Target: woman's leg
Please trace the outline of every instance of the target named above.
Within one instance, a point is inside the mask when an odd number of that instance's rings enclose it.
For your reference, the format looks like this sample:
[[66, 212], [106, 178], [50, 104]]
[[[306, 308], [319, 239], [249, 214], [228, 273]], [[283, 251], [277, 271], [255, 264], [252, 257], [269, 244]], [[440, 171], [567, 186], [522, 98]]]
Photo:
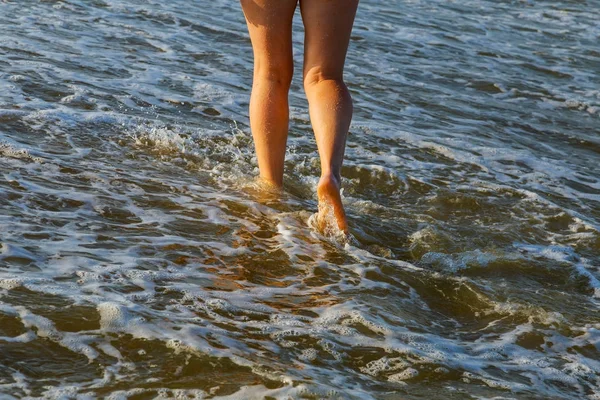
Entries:
[[266, 181], [278, 186], [282, 186], [284, 162], [288, 130], [289, 118], [288, 93], [293, 73], [292, 42], [292, 22], [297, 0], [240, 0], [245, 15], [254, 53], [254, 75], [250, 106], [250, 121], [261, 178]]
[[332, 207], [339, 229], [347, 233], [347, 222], [340, 195], [341, 181], [341, 170], [344, 154], [346, 139], [352, 116], [353, 109], [351, 96], [343, 80], [343, 70], [351, 32], [359, 0], [299, 0], [305, 29], [304, 85], [308, 101], [311, 121], [315, 135], [321, 162], [321, 177], [318, 187], [319, 209], [319, 220], [322, 227], [326, 224], [327, 208]]

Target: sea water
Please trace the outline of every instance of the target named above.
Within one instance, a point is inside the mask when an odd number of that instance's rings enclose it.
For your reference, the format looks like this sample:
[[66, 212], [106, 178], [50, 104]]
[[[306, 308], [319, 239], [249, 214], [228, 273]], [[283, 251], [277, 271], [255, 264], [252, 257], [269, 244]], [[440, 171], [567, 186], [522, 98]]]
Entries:
[[0, 0], [0, 398], [136, 399], [161, 397], [252, 399], [275, 398], [404, 399], [600, 399], [600, 5], [597, 1], [361, 0], [344, 74], [356, 105], [343, 168], [343, 196], [353, 240], [343, 243], [319, 234], [307, 223], [315, 211], [319, 164], [301, 82], [303, 31], [297, 14], [293, 35], [296, 73], [290, 93], [291, 115], [284, 192], [272, 194], [255, 185], [257, 170], [247, 113], [252, 74], [252, 51], [238, 1], [71, 0], [62, 1]]

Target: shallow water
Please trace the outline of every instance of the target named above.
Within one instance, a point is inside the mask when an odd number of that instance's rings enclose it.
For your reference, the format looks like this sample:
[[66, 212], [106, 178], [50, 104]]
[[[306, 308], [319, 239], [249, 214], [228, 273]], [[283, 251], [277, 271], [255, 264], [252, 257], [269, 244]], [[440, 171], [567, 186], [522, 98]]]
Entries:
[[0, 1], [0, 397], [89, 398], [203, 397], [208, 398], [478, 399], [600, 399], [600, 50], [600, 5], [595, 1], [361, 1], [345, 72], [356, 103], [344, 170], [344, 198], [355, 241], [344, 245], [316, 234], [306, 223], [317, 207], [314, 191], [320, 169], [300, 81], [302, 30], [297, 17], [294, 38], [297, 71], [291, 94], [292, 115], [285, 192], [280, 196], [260, 191], [252, 181], [257, 172], [247, 117], [253, 59], [239, 4], [230, 0], [190, 1]]

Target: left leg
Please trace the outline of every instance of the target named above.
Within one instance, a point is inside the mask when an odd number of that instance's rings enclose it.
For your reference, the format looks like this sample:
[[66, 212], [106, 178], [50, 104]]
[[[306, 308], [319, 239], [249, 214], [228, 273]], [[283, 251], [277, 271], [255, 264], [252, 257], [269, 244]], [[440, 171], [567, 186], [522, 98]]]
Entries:
[[240, 0], [246, 19], [254, 53], [254, 75], [250, 106], [250, 121], [261, 178], [266, 181], [277, 186], [282, 186], [285, 153], [288, 132], [289, 116], [288, 94], [293, 73], [292, 40], [292, 22], [297, 0]]

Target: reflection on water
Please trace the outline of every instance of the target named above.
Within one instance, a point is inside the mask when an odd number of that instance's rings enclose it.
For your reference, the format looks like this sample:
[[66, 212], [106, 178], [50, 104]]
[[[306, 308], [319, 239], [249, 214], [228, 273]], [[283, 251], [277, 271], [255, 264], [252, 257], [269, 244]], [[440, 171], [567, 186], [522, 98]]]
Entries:
[[[316, 209], [318, 160], [299, 79], [292, 84], [292, 113], [285, 189], [281, 194], [258, 187], [247, 114], [252, 58], [245, 26], [237, 3], [219, 0], [210, 3], [69, 0], [58, 2], [0, 2], [0, 268], [0, 397], [84, 398], [88, 397], [309, 398], [403, 399], [432, 398], [598, 399], [600, 395], [600, 270], [599, 89], [598, 8], [584, 2], [386, 2], [362, 0], [348, 57], [347, 78], [357, 106], [344, 168], [344, 196], [354, 239], [345, 244], [317, 235], [307, 222]], [[300, 69], [302, 34], [299, 18], [294, 35], [296, 67]]]

